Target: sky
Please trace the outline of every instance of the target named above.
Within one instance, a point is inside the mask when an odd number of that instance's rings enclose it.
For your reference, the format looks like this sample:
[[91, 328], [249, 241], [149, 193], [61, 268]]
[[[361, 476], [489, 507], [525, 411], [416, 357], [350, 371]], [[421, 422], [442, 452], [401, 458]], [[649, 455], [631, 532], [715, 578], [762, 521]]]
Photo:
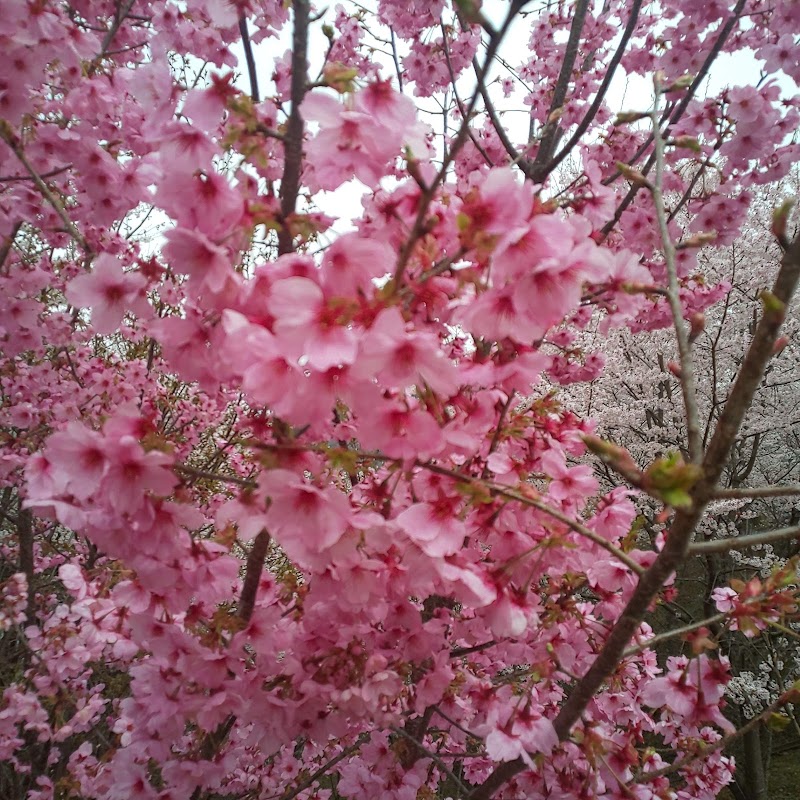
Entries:
[[[717, 59], [697, 96], [714, 96], [727, 86], [754, 85], [759, 81], [761, 63], [751, 53], [741, 52], [734, 55], [724, 54]], [[607, 102], [613, 112], [633, 110], [644, 111], [652, 105], [652, 85], [650, 76], [628, 75], [618, 67], [607, 96]], [[334, 229], [340, 232], [352, 227], [347, 217], [360, 217], [362, 195], [367, 192], [367, 188], [355, 180], [333, 192], [322, 192], [315, 196], [315, 203], [320, 210], [338, 219]], [[270, 93], [269, 69], [274, 57], [290, 48], [292, 24], [288, 24], [278, 40], [268, 39], [255, 47], [256, 61], [260, 68], [258, 77], [262, 95]], [[513, 66], [520, 63], [527, 55], [530, 24], [521, 19], [512, 25], [500, 49], [500, 55]], [[321, 31], [321, 23], [311, 25], [310, 58], [310, 74], [317, 75], [328, 44]], [[503, 120], [508, 125], [512, 140], [522, 141], [526, 140], [529, 121], [528, 114], [518, 112], [505, 114]], [[501, 0], [483, 0], [482, 12], [495, 26], [499, 26], [508, 9], [508, 3]], [[239, 59], [239, 76], [236, 83], [244, 90], [249, 90], [242, 47], [238, 43], [233, 49]], [[473, 75], [469, 71], [459, 82], [459, 91], [462, 97], [468, 97], [474, 87]], [[384, 65], [384, 75], [390, 77], [396, 74], [391, 58], [377, 53], [375, 59]], [[521, 92], [504, 101], [511, 107], [524, 110]], [[423, 109], [437, 110], [437, 100], [414, 98]], [[788, 77], [781, 83], [785, 94], [796, 94], [798, 89]], [[323, 20], [331, 23], [335, 16], [335, 4], [330, 4]], [[498, 64], [490, 74], [490, 79], [508, 74]], [[363, 0], [361, 5], [372, 10], [377, 8], [377, 0]], [[424, 114], [420, 117], [427, 121], [435, 118]], [[437, 123], [437, 132], [441, 131], [441, 119]]]

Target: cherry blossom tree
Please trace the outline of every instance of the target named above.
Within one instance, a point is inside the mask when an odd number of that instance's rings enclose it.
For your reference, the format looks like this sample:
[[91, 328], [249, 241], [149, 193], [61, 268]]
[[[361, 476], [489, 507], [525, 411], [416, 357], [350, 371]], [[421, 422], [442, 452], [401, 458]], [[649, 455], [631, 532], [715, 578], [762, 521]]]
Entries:
[[[731, 663], [699, 623], [655, 633], [647, 615], [675, 599], [674, 574], [698, 555], [796, 539], [796, 526], [708, 538], [719, 502], [730, 500], [742, 442], [795, 328], [783, 329], [800, 274], [800, 245], [787, 202], [771, 216], [775, 254], [762, 260], [745, 293], [753, 324], [733, 339], [708, 412], [703, 377], [702, 317], [723, 314], [734, 275], [701, 268], [708, 252], [736, 243], [758, 189], [785, 178], [797, 157], [800, 10], [792, 0], [503, 2], [345, 4], [315, 9], [308, 1], [1, 0], [0, 22], [0, 252], [3, 436], [0, 557], [0, 791], [27, 798], [325, 798], [394, 797], [709, 798], [732, 780], [730, 746], [798, 699], [791, 682], [739, 728], [723, 713]], [[678, 411], [669, 424], [671, 449], [639, 459], [569, 405], [563, 387], [594, 382], [617, 330], [668, 334]], [[797, 619], [796, 563], [782, 560], [755, 582], [716, 586], [714, 623], [757, 635]], [[737, 58], [753, 65], [751, 81], [712, 90], [709, 76]], [[792, 497], [791, 474], [773, 470], [757, 492]], [[649, 503], [659, 529], [650, 541], [637, 536], [637, 504]], [[615, 92], [625, 78], [641, 87], [633, 111], [618, 112]], [[685, 636], [687, 653], [659, 660], [659, 643]]]

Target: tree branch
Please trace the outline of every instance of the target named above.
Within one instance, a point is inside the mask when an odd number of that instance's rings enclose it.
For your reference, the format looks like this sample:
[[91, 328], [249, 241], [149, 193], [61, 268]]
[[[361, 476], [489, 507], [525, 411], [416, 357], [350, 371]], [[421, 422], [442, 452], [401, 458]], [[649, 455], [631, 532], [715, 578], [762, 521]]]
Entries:
[[486, 50], [484, 65], [478, 77], [478, 84], [465, 111], [461, 125], [437, 174], [431, 183], [423, 190], [418, 203], [418, 210], [410, 232], [399, 253], [393, 279], [395, 290], [399, 289], [407, 266], [417, 242], [425, 232], [428, 209], [438, 189], [446, 177], [448, 168], [469, 138], [470, 130], [470, 118], [480, 95], [480, 86], [484, 81], [498, 48], [514, 17], [528, 1], [514, 0], [500, 29], [491, 34]]
[[633, 647], [628, 648], [622, 656], [626, 658], [648, 649], [651, 649], [662, 642], [690, 633], [701, 628], [719, 624], [727, 619], [727, 614], [720, 613], [701, 620], [654, 636]]
[[579, 48], [581, 36], [589, 5], [589, 0], [576, 0], [570, 32], [564, 54], [560, 72], [555, 85], [546, 123], [541, 136], [537, 153], [530, 171], [530, 176], [535, 183], [542, 183], [547, 174], [547, 164], [551, 160], [561, 132], [559, 121], [555, 116], [564, 104]]
[[779, 709], [783, 706], [790, 703], [796, 703], [798, 699], [798, 692], [794, 689], [790, 689], [782, 694], [760, 714], [749, 721], [744, 726], [733, 733], [723, 737], [713, 743], [702, 748], [700, 752], [685, 757], [674, 762], [670, 765], [654, 771], [639, 773], [629, 785], [634, 785], [654, 780], [673, 773], [701, 758], [705, 759], [712, 753], [724, 749], [769, 718]]
[[8, 256], [12, 249], [17, 236], [23, 225], [22, 221], [16, 221], [7, 237], [4, 237], [2, 244], [0, 247], [0, 268], [3, 267]]
[[77, 228], [69, 217], [63, 204], [54, 194], [29, 162], [17, 137], [6, 123], [0, 123], [0, 138], [6, 143], [29, 174], [40, 193], [57, 214], [63, 223], [67, 232], [81, 247], [88, 256], [93, 255], [93, 251], [83, 235]]
[[783, 541], [800, 538], [800, 527], [794, 527], [778, 529], [747, 535], [697, 542], [693, 543], [689, 549], [689, 555], [704, 555], [709, 553], [726, 552], [747, 549], [751, 547]]
[[463, 793], [467, 793], [469, 789], [460, 779], [442, 760], [439, 756], [426, 748], [414, 737], [401, 728], [392, 725], [389, 729], [393, 732], [404, 737], [412, 742], [416, 749], [436, 764], [438, 768], [452, 780]]
[[20, 509], [17, 515], [17, 530], [19, 542], [19, 570], [25, 574], [28, 588], [26, 611], [26, 624], [30, 625], [35, 623], [35, 600], [34, 583], [35, 573], [34, 550], [33, 518], [30, 510], [21, 508], [20, 500]]
[[321, 777], [346, 758], [356, 752], [370, 738], [371, 734], [366, 732], [360, 735], [354, 744], [346, 748], [339, 754], [330, 760], [311, 775], [299, 783], [295, 788], [280, 796], [280, 800], [292, 800], [316, 782]]
[[697, 389], [694, 374], [694, 366], [689, 339], [689, 334], [684, 318], [677, 273], [676, 250], [669, 231], [662, 190], [663, 182], [665, 145], [659, 125], [658, 110], [661, 87], [656, 84], [656, 98], [651, 115], [655, 147], [655, 176], [651, 191], [663, 249], [668, 282], [667, 298], [670, 306], [678, 349], [681, 369], [680, 381], [687, 427], [688, 448], [691, 459], [694, 463], [699, 463], [702, 456], [702, 445], [697, 398]]
[[251, 90], [251, 97], [256, 104], [260, 101], [256, 67], [254, 55], [247, 25], [247, 20], [245, 16], [241, 16], [238, 21], [238, 25], [244, 50]]
[[238, 616], [246, 625], [249, 621], [253, 612], [262, 570], [271, 539], [270, 535], [266, 529], [262, 529], [255, 538], [247, 559], [246, 568], [238, 609]]
[[713, 493], [713, 499], [750, 499], [765, 498], [800, 495], [800, 485], [775, 486], [771, 486], [756, 488], [739, 488], [721, 489]]
[[278, 255], [288, 254], [294, 251], [293, 240], [288, 220], [295, 211], [300, 184], [304, 127], [300, 109], [307, 87], [307, 54], [310, 5], [309, 0], [294, 0], [292, 6], [294, 13], [294, 24], [292, 46], [291, 81], [291, 109], [284, 140], [284, 169], [280, 189], [281, 211], [281, 227], [278, 233]]
[[590, 107], [568, 141], [563, 147], [542, 169], [545, 175], [549, 175], [572, 151], [588, 128], [595, 117], [603, 101], [613, 79], [615, 71], [623, 56], [628, 43], [636, 27], [642, 2], [642, 0], [633, 0], [628, 21], [616, 50], [605, 71], [604, 78]]

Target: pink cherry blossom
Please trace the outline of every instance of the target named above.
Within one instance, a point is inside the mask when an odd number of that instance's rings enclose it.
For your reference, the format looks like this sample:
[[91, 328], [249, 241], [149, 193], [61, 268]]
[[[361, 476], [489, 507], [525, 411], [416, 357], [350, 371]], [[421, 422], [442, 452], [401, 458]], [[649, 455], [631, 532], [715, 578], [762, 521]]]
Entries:
[[145, 315], [149, 309], [144, 292], [146, 281], [141, 275], [131, 272], [125, 272], [119, 259], [109, 254], [103, 253], [95, 260], [91, 273], [76, 277], [69, 283], [66, 294], [69, 301], [77, 307], [90, 307], [92, 311], [92, 324], [95, 331], [104, 334], [110, 334], [119, 326], [126, 312]]

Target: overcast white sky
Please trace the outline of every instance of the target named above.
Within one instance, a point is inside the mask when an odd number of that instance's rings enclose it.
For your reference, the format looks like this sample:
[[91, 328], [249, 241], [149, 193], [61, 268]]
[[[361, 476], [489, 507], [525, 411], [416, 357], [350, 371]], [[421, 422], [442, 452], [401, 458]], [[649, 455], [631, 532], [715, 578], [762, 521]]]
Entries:
[[[731, 55], [724, 54], [717, 59], [699, 95], [717, 95], [724, 87], [740, 85], [755, 85], [759, 80], [761, 63], [748, 52]], [[647, 110], [652, 101], [651, 76], [627, 75], [618, 67], [607, 97], [607, 102], [614, 111], [631, 110]], [[367, 190], [357, 181], [353, 181], [334, 192], [325, 192], [315, 197], [316, 204], [324, 212], [341, 219], [335, 229], [343, 230], [349, 227], [346, 217], [360, 215], [360, 198]], [[270, 80], [271, 63], [276, 55], [280, 56], [289, 48], [291, 40], [291, 25], [287, 25], [279, 40], [269, 39], [256, 47], [256, 60], [259, 67], [259, 80], [262, 96], [273, 92]], [[512, 65], [522, 62], [527, 53], [530, 23], [522, 20], [511, 26], [499, 54]], [[310, 74], [317, 74], [328, 43], [321, 31], [321, 24], [312, 25], [310, 48]], [[527, 114], [518, 112], [505, 114], [503, 119], [510, 128], [512, 139], [523, 141], [527, 135], [529, 119]], [[481, 9], [489, 20], [499, 26], [508, 9], [508, 3], [501, 0], [485, 0]], [[249, 89], [241, 45], [235, 45], [234, 50], [239, 58], [240, 74], [237, 83], [245, 90]], [[460, 82], [462, 97], [468, 97], [474, 86], [471, 73], [467, 72]], [[390, 58], [376, 54], [376, 59], [384, 64], [386, 77], [395, 76], [395, 68]], [[785, 94], [794, 94], [799, 90], [789, 78], [781, 82]], [[521, 93], [517, 99], [514, 95], [505, 102], [510, 107], [523, 109]], [[421, 107], [433, 110], [438, 107], [433, 99], [418, 99]], [[327, 9], [325, 20], [332, 22], [335, 16], [335, 4]], [[504, 76], [504, 69], [498, 65], [490, 77]], [[363, 0], [362, 5], [374, 9], [378, 5], [374, 0]], [[441, 116], [437, 122], [437, 132], [441, 131]], [[433, 117], [422, 115], [424, 121], [433, 121]]]

